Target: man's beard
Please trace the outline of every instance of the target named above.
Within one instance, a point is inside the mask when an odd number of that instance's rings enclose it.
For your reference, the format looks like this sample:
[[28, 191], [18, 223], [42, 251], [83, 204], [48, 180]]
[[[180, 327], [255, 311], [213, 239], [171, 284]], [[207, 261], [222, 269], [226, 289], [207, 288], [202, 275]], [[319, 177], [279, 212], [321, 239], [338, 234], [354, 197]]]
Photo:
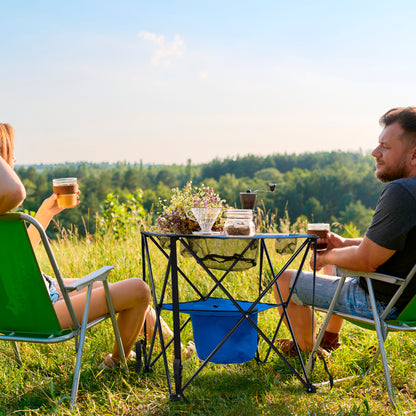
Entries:
[[375, 175], [381, 182], [389, 182], [406, 177], [408, 172], [404, 163], [401, 163], [400, 165], [388, 170], [380, 171], [376, 170]]

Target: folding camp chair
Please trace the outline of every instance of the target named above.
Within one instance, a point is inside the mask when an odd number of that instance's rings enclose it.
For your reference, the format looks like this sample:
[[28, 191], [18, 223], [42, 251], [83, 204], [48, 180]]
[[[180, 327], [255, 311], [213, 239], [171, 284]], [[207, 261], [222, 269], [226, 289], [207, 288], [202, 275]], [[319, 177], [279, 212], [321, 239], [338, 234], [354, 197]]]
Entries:
[[[0, 340], [11, 341], [19, 364], [21, 359], [16, 342], [45, 343], [58, 343], [75, 338], [76, 359], [71, 396], [71, 408], [75, 405], [78, 389], [83, 350], [85, 340], [86, 330], [110, 317], [112, 322], [116, 340], [124, 368], [128, 371], [107, 280], [109, 274], [113, 267], [106, 266], [78, 280], [70, 286], [65, 286], [45, 232], [41, 225], [32, 217], [23, 213], [11, 213], [0, 216]], [[31, 245], [26, 229], [27, 223], [33, 224], [39, 232], [50, 263], [58, 283], [73, 323], [73, 328], [67, 329], [61, 328]], [[89, 323], [88, 318], [93, 282], [101, 281], [105, 290], [109, 313]], [[78, 322], [68, 293], [75, 290], [79, 291], [86, 288], [86, 296], [85, 309], [81, 324]]]
[[[385, 319], [404, 291], [416, 272], [416, 264], [404, 279], [392, 276], [376, 273], [361, 272], [338, 268], [341, 278], [335, 294], [321, 328], [307, 365], [307, 371], [309, 372], [313, 366], [314, 354], [321, 342], [325, 330], [331, 315], [334, 314], [343, 318], [360, 327], [376, 331], [378, 343], [378, 347], [374, 357], [368, 369], [364, 372], [363, 376], [373, 370], [379, 356], [381, 357], [386, 385], [391, 403], [395, 405], [394, 393], [392, 387], [386, 352], [384, 344], [389, 331], [404, 331], [409, 332], [416, 331], [416, 295], [402, 311], [396, 320], [387, 320]], [[373, 314], [373, 319], [368, 319], [340, 313], [333, 310], [346, 277], [360, 277], [364, 277], [367, 283]], [[383, 313], [379, 315], [376, 308], [376, 301], [372, 284], [372, 280], [382, 281], [397, 285], [397, 289]]]

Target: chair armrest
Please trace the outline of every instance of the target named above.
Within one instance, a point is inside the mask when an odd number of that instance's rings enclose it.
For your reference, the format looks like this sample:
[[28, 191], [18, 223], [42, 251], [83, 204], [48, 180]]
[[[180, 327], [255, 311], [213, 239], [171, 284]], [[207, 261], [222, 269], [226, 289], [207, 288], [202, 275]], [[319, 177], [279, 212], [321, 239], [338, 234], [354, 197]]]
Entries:
[[385, 282], [388, 283], [400, 285], [405, 281], [405, 279], [397, 277], [379, 273], [356, 271], [351, 270], [336, 266], [338, 270], [342, 276], [353, 277], [362, 277]]
[[93, 283], [97, 281], [102, 281], [107, 280], [109, 274], [112, 269], [114, 269], [114, 266], [105, 266], [101, 268], [81, 278], [80, 278], [70, 285], [66, 286], [67, 291], [70, 292], [75, 290], [79, 291]]

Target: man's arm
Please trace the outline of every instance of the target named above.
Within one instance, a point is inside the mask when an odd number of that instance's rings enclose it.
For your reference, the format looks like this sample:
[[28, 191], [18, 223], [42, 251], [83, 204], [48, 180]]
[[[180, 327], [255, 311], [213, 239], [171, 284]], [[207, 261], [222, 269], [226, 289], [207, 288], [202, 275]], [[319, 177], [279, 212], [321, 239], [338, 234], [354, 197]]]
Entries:
[[26, 191], [22, 183], [17, 175], [11, 167], [6, 163], [4, 159], [0, 156], [0, 214], [3, 214], [17, 207], [22, 203], [26, 196]]
[[345, 246], [341, 248], [336, 248], [321, 252], [317, 252], [316, 266], [318, 271], [325, 265], [330, 264], [353, 270], [372, 272], [376, 271], [378, 267], [385, 263], [395, 252], [395, 250], [391, 250], [383, 247], [375, 243], [367, 237], [365, 236], [358, 245]]
[[340, 248], [350, 246], [356, 246], [360, 245], [363, 239], [361, 238], [346, 238], [342, 237], [335, 233], [331, 232], [329, 232], [326, 239], [323, 239], [326, 244], [328, 249]]

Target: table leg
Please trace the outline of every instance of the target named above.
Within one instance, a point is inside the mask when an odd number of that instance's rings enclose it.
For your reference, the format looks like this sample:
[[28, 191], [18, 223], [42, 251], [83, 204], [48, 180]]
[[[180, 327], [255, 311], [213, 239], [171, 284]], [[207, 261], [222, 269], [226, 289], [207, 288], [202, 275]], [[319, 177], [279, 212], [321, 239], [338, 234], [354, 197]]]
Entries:
[[177, 260], [177, 254], [176, 239], [171, 236], [170, 257], [172, 292], [173, 332], [174, 332], [174, 360], [173, 365], [175, 388], [175, 393], [171, 395], [170, 400], [179, 400], [183, 397], [182, 386], [182, 370], [181, 351], [180, 328], [179, 303], [178, 275]]
[[306, 369], [307, 375], [311, 371], [313, 363], [315, 353], [318, 349], [323, 337], [325, 331], [330, 319], [342, 288], [346, 277], [342, 276], [339, 282], [335, 293], [327, 312], [323, 323], [318, 334], [315, 344], [310, 355], [307, 364]]

